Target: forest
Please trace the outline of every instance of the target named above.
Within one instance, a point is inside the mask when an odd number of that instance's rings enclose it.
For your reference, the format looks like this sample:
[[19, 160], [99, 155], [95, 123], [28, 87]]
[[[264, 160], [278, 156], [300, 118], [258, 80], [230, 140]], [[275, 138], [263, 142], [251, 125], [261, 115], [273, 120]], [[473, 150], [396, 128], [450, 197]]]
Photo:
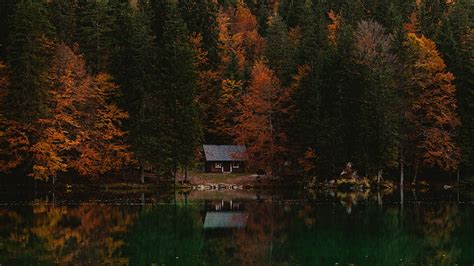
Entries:
[[1, 0], [0, 6], [0, 171], [4, 177], [23, 175], [35, 180], [54, 181], [66, 175], [95, 179], [133, 169], [151, 168], [157, 176], [174, 177], [180, 169], [197, 166], [202, 159], [202, 144], [246, 144], [251, 169], [265, 171], [276, 177], [291, 173], [306, 176], [330, 177], [338, 174], [347, 161], [353, 162], [363, 176], [403, 176], [409, 178], [438, 176], [455, 179], [455, 175], [468, 176], [474, 173], [474, 10], [472, 0], [145, 0]]

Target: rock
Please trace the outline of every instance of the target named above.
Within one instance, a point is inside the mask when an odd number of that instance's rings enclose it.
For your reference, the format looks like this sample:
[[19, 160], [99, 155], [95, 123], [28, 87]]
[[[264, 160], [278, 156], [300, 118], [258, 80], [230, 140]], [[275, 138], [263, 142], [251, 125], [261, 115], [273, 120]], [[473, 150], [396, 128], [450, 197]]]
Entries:
[[445, 185], [442, 187], [446, 190], [450, 189], [453, 187], [449, 185]]

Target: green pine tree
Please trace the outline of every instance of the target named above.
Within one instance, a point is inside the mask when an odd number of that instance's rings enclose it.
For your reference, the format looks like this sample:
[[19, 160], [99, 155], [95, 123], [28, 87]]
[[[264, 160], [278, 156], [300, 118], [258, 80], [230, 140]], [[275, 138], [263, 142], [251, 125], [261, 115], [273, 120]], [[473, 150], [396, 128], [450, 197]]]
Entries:
[[80, 1], [78, 4], [77, 18], [76, 39], [80, 47], [81, 51], [85, 56], [89, 70], [95, 73], [108, 70], [109, 60], [112, 43], [112, 38], [111, 34], [114, 24], [111, 4], [105, 0], [94, 0], [92, 1]]
[[47, 87], [46, 81], [46, 77], [53, 50], [52, 34], [54, 29], [50, 23], [46, 7], [40, 1], [26, 0], [17, 2], [11, 33], [9, 37], [8, 56], [7, 60], [11, 73], [11, 84], [8, 94], [8, 100], [10, 115], [12, 118], [27, 122], [31, 122], [42, 115], [45, 111], [44, 107]]
[[158, 43], [158, 60], [156, 92], [160, 104], [154, 107], [158, 118], [156, 132], [160, 143], [160, 147], [157, 153], [157, 158], [162, 172], [170, 174], [175, 177], [179, 166], [186, 168], [191, 162], [194, 157], [194, 153], [201, 139], [201, 132], [196, 101], [196, 73], [194, 65], [194, 53], [189, 42], [187, 31], [184, 21], [179, 15], [176, 5], [168, 2], [164, 22], [162, 43]]
[[67, 0], [56, 0], [51, 2], [50, 6], [51, 10], [51, 23], [55, 26], [56, 30], [56, 38], [61, 42], [66, 44], [71, 45], [75, 42], [74, 36], [76, 27], [76, 19], [77, 3], [73, 1]]
[[288, 37], [288, 31], [286, 25], [280, 16], [277, 14], [269, 19], [269, 25], [266, 38], [266, 45], [264, 53], [269, 62], [269, 66], [273, 69], [281, 81], [283, 86], [288, 86], [296, 70], [297, 50], [297, 46], [296, 42], [292, 42]]
[[135, 154], [141, 165], [141, 181], [144, 182], [144, 165], [145, 161], [151, 162], [153, 158], [153, 154], [156, 149], [154, 145], [154, 126], [146, 122], [152, 119], [150, 116], [149, 106], [154, 106], [159, 104], [158, 99], [150, 94], [154, 89], [154, 84], [152, 80], [154, 68], [154, 38], [150, 26], [151, 21], [149, 15], [142, 7], [134, 9], [127, 4], [116, 5], [116, 22], [113, 34], [115, 43], [111, 63], [111, 71], [122, 90], [123, 94], [119, 101], [122, 107], [128, 112], [129, 116], [127, 124], [127, 128], [130, 134], [130, 140]]

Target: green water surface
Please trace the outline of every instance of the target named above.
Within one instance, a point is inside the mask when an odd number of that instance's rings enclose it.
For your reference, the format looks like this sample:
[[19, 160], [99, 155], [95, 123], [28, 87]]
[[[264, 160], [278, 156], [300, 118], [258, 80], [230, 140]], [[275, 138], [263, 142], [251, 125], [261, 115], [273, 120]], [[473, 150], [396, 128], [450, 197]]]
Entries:
[[401, 204], [398, 192], [383, 197], [378, 193], [346, 193], [332, 192], [321, 195], [296, 192], [289, 196], [276, 192], [262, 193], [244, 191], [238, 192], [195, 192], [185, 195], [179, 194], [162, 198], [156, 195], [131, 196], [127, 198], [90, 199], [82, 198], [51, 198], [50, 194], [26, 202], [13, 198], [4, 199], [0, 207], [0, 265], [352, 265], [474, 265], [474, 206], [469, 199], [461, 199], [454, 193], [423, 194], [409, 193]]

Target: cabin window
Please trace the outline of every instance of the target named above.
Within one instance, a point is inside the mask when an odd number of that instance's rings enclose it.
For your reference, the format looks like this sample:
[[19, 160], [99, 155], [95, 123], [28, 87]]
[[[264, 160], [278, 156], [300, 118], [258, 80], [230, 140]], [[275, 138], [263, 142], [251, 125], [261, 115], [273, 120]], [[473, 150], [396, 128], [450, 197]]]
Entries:
[[220, 163], [215, 163], [215, 168], [222, 168], [222, 164]]
[[240, 167], [240, 163], [238, 162], [233, 162], [233, 168], [239, 168]]

